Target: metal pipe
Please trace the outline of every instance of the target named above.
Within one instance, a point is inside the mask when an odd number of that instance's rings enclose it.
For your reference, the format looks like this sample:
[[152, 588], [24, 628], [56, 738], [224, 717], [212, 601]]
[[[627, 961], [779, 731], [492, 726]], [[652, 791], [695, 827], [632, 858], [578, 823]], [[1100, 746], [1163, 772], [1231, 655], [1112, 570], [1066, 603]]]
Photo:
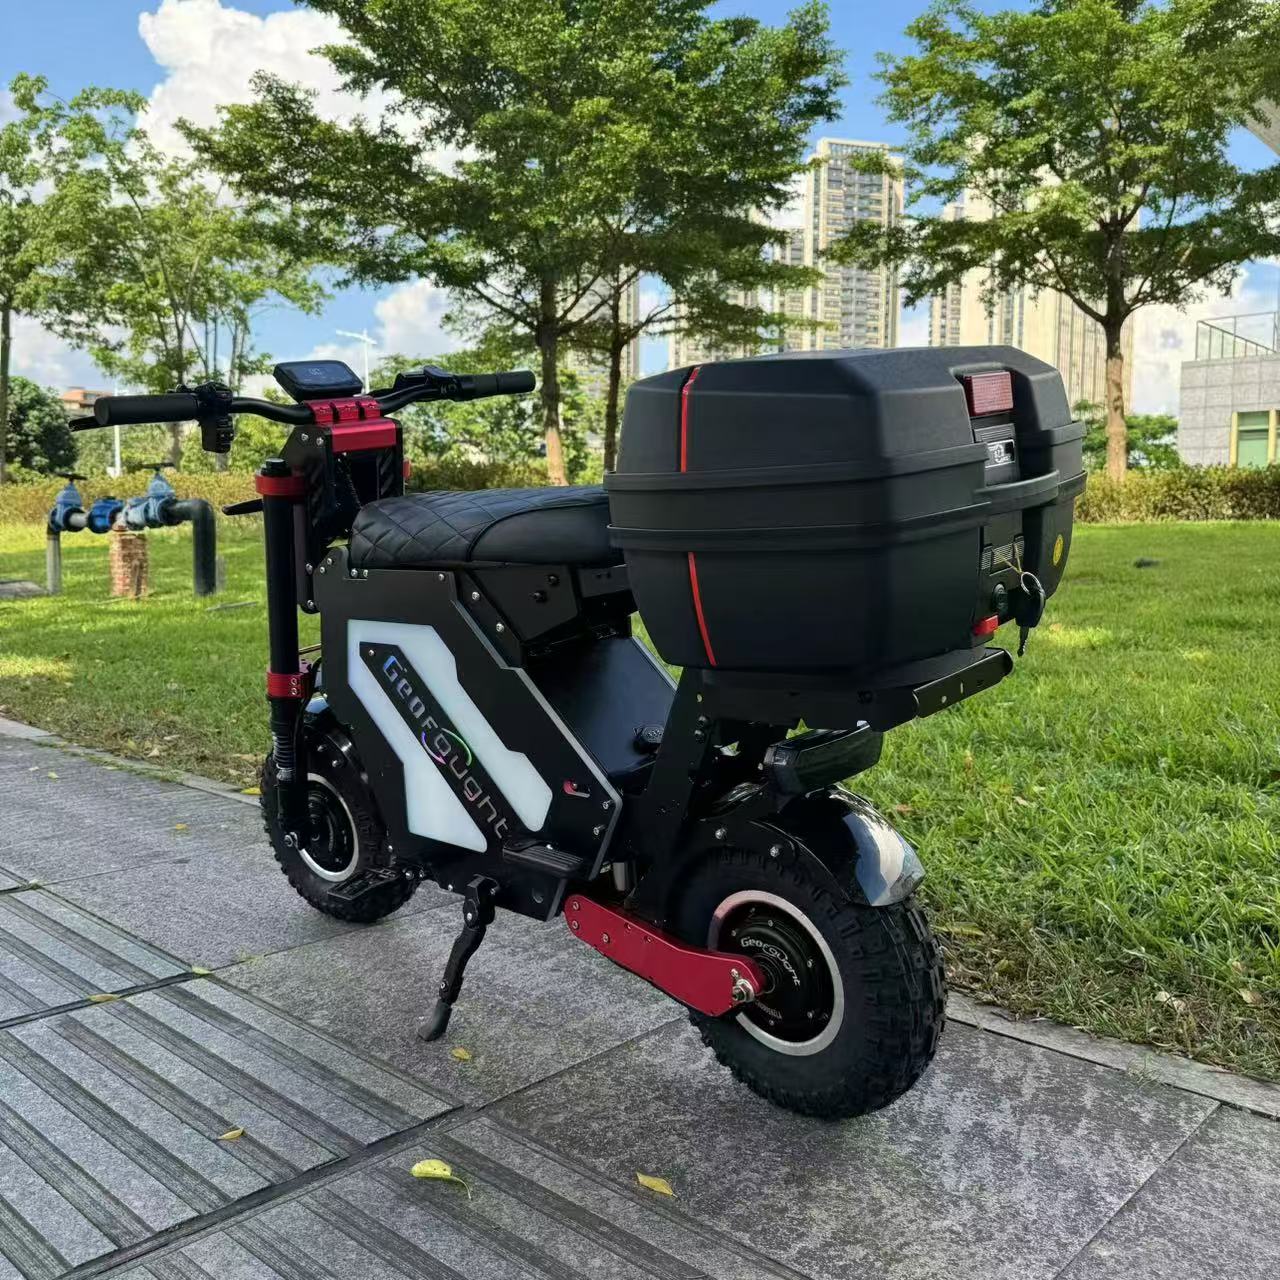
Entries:
[[208, 501], [200, 498], [174, 499], [165, 506], [165, 523], [176, 524], [188, 519], [192, 525], [193, 541], [193, 590], [196, 597], [212, 595], [217, 591], [216, 572], [216, 527], [213, 509]]

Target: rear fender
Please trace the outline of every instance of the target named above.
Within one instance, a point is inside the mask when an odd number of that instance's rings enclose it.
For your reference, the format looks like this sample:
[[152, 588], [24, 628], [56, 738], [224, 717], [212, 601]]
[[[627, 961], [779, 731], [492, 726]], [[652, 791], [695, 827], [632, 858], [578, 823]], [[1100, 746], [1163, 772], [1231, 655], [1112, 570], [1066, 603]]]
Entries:
[[874, 907], [885, 907], [907, 898], [924, 878], [924, 869], [912, 845], [865, 799], [839, 786], [797, 798], [766, 822], [785, 835], [792, 844], [796, 854], [820, 866], [844, 897]]

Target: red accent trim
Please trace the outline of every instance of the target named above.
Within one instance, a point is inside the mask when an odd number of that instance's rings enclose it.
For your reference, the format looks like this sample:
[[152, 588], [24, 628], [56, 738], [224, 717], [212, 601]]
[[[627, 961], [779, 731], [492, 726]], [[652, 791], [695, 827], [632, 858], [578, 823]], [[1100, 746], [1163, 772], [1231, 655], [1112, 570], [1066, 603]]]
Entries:
[[994, 413], [1011, 411], [1013, 407], [1013, 392], [1011, 376], [1008, 372], [990, 372], [980, 374], [960, 376], [960, 381], [964, 388], [970, 415], [976, 417]]
[[394, 422], [384, 419], [369, 421], [359, 421], [342, 424], [334, 424], [330, 426], [331, 447], [334, 454], [396, 447], [399, 437], [399, 429]]
[[726, 1013], [738, 1006], [733, 997], [734, 971], [751, 985], [757, 995], [765, 990], [766, 978], [760, 966], [748, 956], [697, 948], [671, 937], [639, 918], [573, 893], [566, 898], [564, 913], [571, 932], [624, 969], [634, 972], [677, 1000], [711, 1017]]
[[716, 667], [717, 663], [711, 643], [702, 603], [697, 572], [695, 554], [688, 551], [687, 556], [691, 591], [696, 618], [705, 653], [711, 667]]
[[267, 696], [271, 699], [285, 699], [306, 700], [311, 696], [313, 681], [312, 671], [309, 663], [299, 660], [300, 671], [288, 673], [280, 673], [268, 670], [266, 674]]
[[986, 637], [994, 634], [1000, 625], [1000, 621], [998, 615], [991, 615], [977, 622], [972, 628], [972, 634], [976, 637]]
[[305, 480], [301, 475], [294, 473], [286, 476], [265, 476], [258, 473], [255, 477], [255, 490], [264, 497], [280, 497], [299, 498], [305, 495]]
[[680, 442], [679, 446], [680, 462], [680, 470], [683, 474], [687, 469], [688, 419], [690, 395], [692, 388], [700, 372], [701, 366], [694, 366], [681, 389], [680, 422]]

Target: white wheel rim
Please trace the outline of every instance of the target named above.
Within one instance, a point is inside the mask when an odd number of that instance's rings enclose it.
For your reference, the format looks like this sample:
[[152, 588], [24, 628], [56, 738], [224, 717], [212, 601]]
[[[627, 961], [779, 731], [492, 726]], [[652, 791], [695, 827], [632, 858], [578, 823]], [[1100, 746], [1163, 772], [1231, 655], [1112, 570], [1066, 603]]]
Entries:
[[747, 905], [763, 905], [784, 914], [803, 928], [815, 945], [827, 966], [832, 988], [833, 1001], [831, 1015], [825, 1027], [814, 1037], [801, 1041], [792, 1041], [773, 1035], [742, 1013], [737, 1016], [738, 1025], [756, 1040], [777, 1052], [791, 1056], [809, 1056], [820, 1052], [834, 1041], [843, 1023], [845, 1004], [842, 980], [831, 948], [815, 924], [796, 906], [780, 896], [763, 891], [745, 890], [726, 897], [714, 911], [709, 927], [707, 945], [709, 949], [718, 949], [722, 924], [734, 910]]
[[342, 796], [327, 778], [311, 772], [308, 776], [309, 782], [318, 784], [328, 791], [339, 804], [346, 818], [352, 836], [352, 855], [345, 867], [338, 871], [332, 871], [324, 868], [315, 862], [305, 847], [299, 849], [300, 856], [310, 871], [318, 877], [330, 883], [340, 883], [351, 877], [359, 858], [359, 839], [353, 816], [348, 806]]

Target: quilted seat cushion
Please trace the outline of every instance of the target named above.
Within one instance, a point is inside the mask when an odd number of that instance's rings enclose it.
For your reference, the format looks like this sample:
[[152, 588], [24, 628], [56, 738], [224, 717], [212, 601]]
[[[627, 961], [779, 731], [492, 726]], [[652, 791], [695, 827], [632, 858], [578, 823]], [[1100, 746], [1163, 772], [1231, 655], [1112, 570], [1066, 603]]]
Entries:
[[619, 563], [620, 553], [610, 546], [608, 499], [602, 486], [416, 493], [375, 501], [363, 507], [354, 520], [349, 545], [349, 563], [357, 568], [423, 567], [468, 562], [595, 565]]

